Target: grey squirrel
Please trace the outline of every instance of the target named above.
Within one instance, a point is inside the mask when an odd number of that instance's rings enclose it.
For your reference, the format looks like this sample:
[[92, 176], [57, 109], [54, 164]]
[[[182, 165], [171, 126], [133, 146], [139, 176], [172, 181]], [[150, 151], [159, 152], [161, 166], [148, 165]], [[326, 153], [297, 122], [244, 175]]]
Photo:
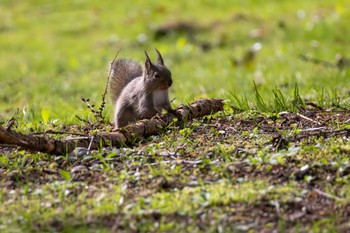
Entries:
[[163, 59], [159, 51], [155, 49], [158, 56], [156, 63], [153, 63], [150, 59], [146, 51], [145, 52], [146, 58], [143, 69], [136, 61], [128, 59], [118, 59], [113, 62], [111, 69], [109, 84], [109, 91], [111, 95], [113, 103], [115, 104], [114, 121], [114, 129], [120, 128], [125, 126], [131, 122], [142, 119], [147, 119], [151, 118], [164, 109], [171, 113], [175, 113], [171, 106], [168, 95], [168, 90], [172, 84], [172, 76], [170, 70], [166, 67], [165, 67]]

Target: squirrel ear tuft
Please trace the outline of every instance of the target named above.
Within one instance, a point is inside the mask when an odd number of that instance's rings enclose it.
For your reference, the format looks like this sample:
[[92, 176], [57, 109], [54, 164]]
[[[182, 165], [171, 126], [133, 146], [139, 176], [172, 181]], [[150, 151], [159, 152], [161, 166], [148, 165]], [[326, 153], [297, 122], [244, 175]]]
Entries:
[[158, 55], [157, 62], [157, 64], [163, 65], [164, 67], [164, 62], [162, 57], [159, 51], [155, 48], [156, 51]]
[[151, 67], [152, 67], [152, 63], [146, 51], [144, 51], [146, 57], [145, 66], [147, 72], [150, 71]]
[[146, 58], [146, 62], [150, 62], [151, 64], [151, 61], [146, 51], [144, 51]]

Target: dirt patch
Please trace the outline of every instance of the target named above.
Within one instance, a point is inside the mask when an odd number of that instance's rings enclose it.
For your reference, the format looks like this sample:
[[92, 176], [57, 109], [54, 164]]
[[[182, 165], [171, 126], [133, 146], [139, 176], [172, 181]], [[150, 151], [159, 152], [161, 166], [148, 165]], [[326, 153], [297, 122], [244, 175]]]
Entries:
[[[0, 168], [0, 185], [3, 190], [18, 190], [28, 183], [32, 188], [58, 181], [65, 181], [60, 170], [68, 171], [71, 177], [71, 182], [95, 186], [94, 191], [86, 196], [93, 196], [97, 188], [111, 189], [115, 184], [127, 187], [124, 193], [128, 203], [136, 203], [142, 198], [151, 197], [155, 194], [218, 183], [222, 180], [228, 180], [234, 185], [238, 185], [242, 182], [251, 182], [263, 180], [273, 186], [288, 186], [292, 184], [303, 192], [287, 200], [268, 195], [251, 203], [239, 202], [203, 206], [190, 215], [177, 212], [162, 213], [152, 210], [136, 214], [110, 213], [103, 215], [89, 215], [84, 223], [73, 217], [69, 220], [72, 226], [77, 227], [86, 224], [96, 227], [101, 226], [108, 227], [115, 231], [140, 231], [145, 224], [155, 227], [147, 230], [157, 230], [161, 224], [177, 225], [177, 229], [188, 230], [187, 226], [196, 226], [196, 231], [243, 231], [252, 230], [262, 232], [269, 232], [275, 230], [297, 231], [320, 221], [319, 227], [325, 218], [334, 225], [337, 231], [348, 231], [348, 220], [350, 216], [350, 209], [344, 189], [350, 172], [350, 167], [341, 163], [332, 163], [333, 157], [323, 159], [329, 161], [321, 163], [308, 155], [316, 152], [305, 152], [304, 158], [294, 154], [290, 155], [291, 151], [304, 145], [314, 146], [321, 143], [327, 143], [327, 138], [340, 138], [345, 140], [349, 137], [346, 125], [350, 118], [348, 111], [336, 112], [316, 111], [299, 114], [285, 113], [272, 116], [255, 115], [251, 117], [240, 115], [222, 115], [204, 118], [181, 127], [170, 128], [168, 133], [164, 133], [168, 138], [156, 136], [149, 138], [129, 149], [125, 148], [119, 149], [109, 148], [78, 158], [69, 158], [49, 156], [34, 159], [27, 155], [20, 166], [14, 164], [22, 152], [17, 148], [2, 146], [0, 151], [7, 159], [7, 165], [3, 164]], [[77, 197], [83, 192], [82, 186], [71, 187], [70, 195]], [[65, 224], [58, 219], [53, 219], [50, 226], [59, 229]], [[350, 150], [345, 147], [337, 147], [345, 159]], [[39, 224], [37, 229], [46, 229], [48, 224]], [[284, 161], [270, 159], [274, 157], [282, 156]], [[262, 152], [268, 159], [264, 162]], [[122, 174], [126, 174], [124, 178], [120, 178]], [[5, 199], [9, 196], [3, 195]]]

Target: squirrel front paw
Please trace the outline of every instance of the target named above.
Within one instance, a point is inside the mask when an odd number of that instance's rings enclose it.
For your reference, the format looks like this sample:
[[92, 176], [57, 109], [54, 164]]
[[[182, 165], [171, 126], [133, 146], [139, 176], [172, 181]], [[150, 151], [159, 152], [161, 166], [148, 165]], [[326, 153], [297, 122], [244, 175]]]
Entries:
[[175, 110], [173, 109], [169, 109], [171, 110], [167, 110], [167, 112], [175, 116], [178, 120], [182, 119], [182, 115]]

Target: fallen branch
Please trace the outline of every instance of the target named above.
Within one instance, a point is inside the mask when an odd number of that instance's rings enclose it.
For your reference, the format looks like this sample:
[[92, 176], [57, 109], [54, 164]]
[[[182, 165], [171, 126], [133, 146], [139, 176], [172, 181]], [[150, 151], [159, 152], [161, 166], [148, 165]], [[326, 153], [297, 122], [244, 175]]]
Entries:
[[0, 127], [0, 144], [16, 145], [25, 149], [53, 154], [65, 154], [71, 152], [77, 147], [83, 147], [93, 149], [97, 149], [102, 147], [113, 146], [117, 147], [138, 141], [143, 138], [152, 135], [156, 134], [161, 130], [173, 124], [173, 120], [178, 117], [178, 123], [182, 123], [195, 118], [201, 117], [223, 110], [223, 99], [213, 99], [202, 99], [186, 106], [181, 106], [176, 109], [177, 115], [171, 114], [167, 114], [156, 116], [151, 119], [139, 121], [117, 130], [113, 132], [105, 132], [94, 135], [86, 135], [86, 137], [73, 138], [60, 140], [56, 139], [52, 139], [45, 136], [26, 135], [7, 129]]

